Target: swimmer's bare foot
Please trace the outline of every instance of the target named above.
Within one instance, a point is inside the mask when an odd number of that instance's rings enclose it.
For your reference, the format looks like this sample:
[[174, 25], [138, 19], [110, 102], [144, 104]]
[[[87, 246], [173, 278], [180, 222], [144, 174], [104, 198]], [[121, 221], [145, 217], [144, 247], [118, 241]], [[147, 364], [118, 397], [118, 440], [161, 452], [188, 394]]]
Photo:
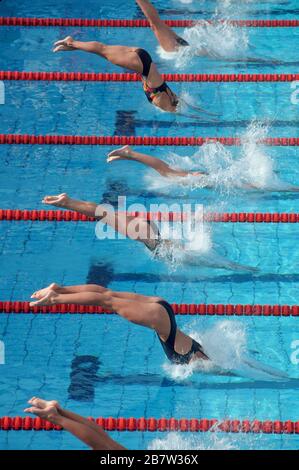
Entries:
[[128, 145], [126, 145], [109, 153], [107, 158], [107, 162], [110, 163], [113, 161], [127, 159], [131, 156], [132, 150], [130, 146]]
[[54, 406], [58, 411], [62, 409], [58, 401], [54, 400], [47, 401], [34, 396], [29, 400], [28, 401], [29, 404], [37, 408], [41, 409], [45, 409], [50, 406]]
[[66, 193], [60, 193], [62, 194], [51, 196], [45, 196], [42, 201], [44, 204], [51, 205], [59, 207], [67, 207], [67, 204], [70, 198], [69, 197]]
[[43, 289], [36, 291], [31, 295], [31, 298], [34, 298], [39, 299], [43, 297], [47, 294], [49, 290], [58, 291], [60, 287], [58, 284], [54, 283], [52, 283], [47, 287]]
[[57, 303], [57, 299], [59, 294], [54, 290], [49, 289], [45, 295], [36, 301], [34, 302], [30, 302], [30, 304], [28, 304], [32, 307], [37, 306], [43, 306], [54, 305]]
[[72, 51], [76, 49], [72, 46], [74, 39], [70, 36], [67, 36], [67, 37], [54, 43], [54, 47], [53, 52], [68, 51]]
[[59, 415], [58, 410], [53, 404], [54, 403], [50, 401], [45, 403], [47, 404], [43, 407], [39, 407], [37, 403], [36, 402], [37, 398], [34, 405], [25, 409], [24, 412], [28, 413], [32, 413], [41, 418], [47, 420], [51, 422], [55, 422], [55, 418]]

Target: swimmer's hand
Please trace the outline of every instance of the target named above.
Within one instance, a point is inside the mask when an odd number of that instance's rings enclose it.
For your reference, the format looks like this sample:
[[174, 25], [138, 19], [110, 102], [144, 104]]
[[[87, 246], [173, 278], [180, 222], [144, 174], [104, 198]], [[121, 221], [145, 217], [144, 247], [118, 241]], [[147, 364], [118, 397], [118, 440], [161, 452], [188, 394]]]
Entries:
[[65, 39], [61, 40], [58, 41], [54, 43], [54, 47], [53, 51], [54, 53], [62, 51], [71, 51], [75, 50], [75, 49], [72, 44], [73, 44], [74, 40], [71, 36], [67, 36]]
[[29, 413], [35, 414], [37, 416], [43, 419], [47, 420], [51, 422], [55, 422], [55, 418], [59, 415], [59, 406], [58, 402], [54, 401], [47, 401], [39, 399], [40, 398], [33, 397], [27, 402], [32, 405], [32, 406], [25, 409], [24, 412]]

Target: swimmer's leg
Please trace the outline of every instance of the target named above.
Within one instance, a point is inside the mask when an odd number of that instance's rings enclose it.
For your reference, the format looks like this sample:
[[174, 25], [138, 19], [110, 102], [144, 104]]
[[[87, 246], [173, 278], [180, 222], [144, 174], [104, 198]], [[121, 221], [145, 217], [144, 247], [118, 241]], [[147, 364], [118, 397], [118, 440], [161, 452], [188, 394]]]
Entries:
[[178, 41], [179, 37], [174, 31], [161, 20], [157, 11], [154, 7], [149, 0], [135, 0], [143, 12], [149, 22], [152, 29], [159, 43], [163, 49], [167, 52], [173, 52], [177, 50], [179, 45]]
[[149, 223], [141, 217], [137, 217], [131, 216], [125, 213], [114, 211], [112, 207], [107, 208], [107, 206], [90, 202], [72, 199], [65, 193], [55, 196], [45, 196], [42, 202], [48, 205], [52, 205], [84, 214], [88, 217], [95, 218], [99, 221], [112, 227], [114, 230], [131, 239], [142, 242], [149, 247], [158, 238], [158, 229], [153, 220]]
[[[46, 288], [37, 291], [32, 294], [31, 298], [39, 299], [45, 296], [50, 290], [54, 290], [56, 292], [60, 294], [71, 294], [85, 292], [97, 292], [102, 294], [108, 291], [108, 289], [102, 286], [95, 284], [91, 284], [68, 286], [61, 286], [55, 283], [52, 283]], [[156, 296], [148, 296], [135, 293], [125, 292], [117, 292], [113, 292], [114, 297], [130, 300], [140, 301], [147, 302], [157, 302], [162, 299]]]
[[126, 68], [138, 73], [143, 73], [143, 66], [135, 48], [124, 46], [111, 46], [95, 41], [88, 42], [76, 41], [70, 35], [64, 39], [56, 42], [54, 45], [54, 52], [80, 50], [98, 55], [104, 58], [113, 64], [121, 67]]
[[68, 304], [89, 305], [100, 306], [107, 310], [116, 312], [121, 316], [129, 321], [149, 328], [156, 329], [163, 335], [169, 335], [169, 322], [168, 315], [162, 315], [162, 320], [160, 313], [166, 311], [155, 301], [149, 301], [147, 302], [125, 298], [121, 298], [109, 289], [99, 292], [93, 291], [83, 291], [75, 293], [61, 293], [51, 289], [48, 290], [45, 296], [29, 304], [32, 306]]
[[119, 149], [115, 150], [109, 153], [108, 157], [107, 162], [112, 162], [116, 160], [126, 159], [127, 160], [133, 160], [141, 163], [157, 171], [161, 175], [165, 177], [173, 177], [177, 176], [180, 177], [184, 177], [189, 175], [189, 173], [185, 171], [176, 170], [172, 168], [167, 164], [161, 160], [157, 158], [144, 154], [134, 151], [130, 146], [126, 146]]
[[[135, 300], [126, 298], [121, 298], [112, 291], [107, 288], [104, 293], [92, 292], [84, 292], [72, 294], [61, 294], [51, 290], [42, 298], [34, 302], [30, 302], [30, 306], [36, 306], [66, 304], [93, 305], [100, 306], [105, 309], [115, 312], [123, 318], [132, 323], [152, 329], [158, 334], [163, 341], [167, 341], [171, 328], [169, 316], [164, 307], [155, 300], [146, 302], [142, 299]], [[178, 329], [175, 340], [175, 350], [182, 354], [186, 354], [191, 349], [193, 339]], [[198, 358], [207, 359], [207, 355], [203, 354], [197, 353]]]
[[115, 441], [99, 426], [95, 423], [79, 415], [63, 409], [60, 406], [58, 409], [53, 405], [54, 401], [47, 401], [34, 397], [28, 402], [31, 406], [23, 411], [28, 413], [32, 413], [50, 422], [55, 425], [59, 425], [64, 429], [68, 431], [76, 437], [94, 450], [124, 450], [125, 448]]

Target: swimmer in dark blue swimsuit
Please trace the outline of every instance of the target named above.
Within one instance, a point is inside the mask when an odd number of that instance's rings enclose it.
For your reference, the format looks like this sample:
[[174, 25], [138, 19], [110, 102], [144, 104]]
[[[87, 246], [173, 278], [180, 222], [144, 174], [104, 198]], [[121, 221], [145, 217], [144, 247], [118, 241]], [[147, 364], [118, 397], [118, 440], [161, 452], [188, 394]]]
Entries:
[[44, 289], [34, 292], [32, 296], [33, 300], [30, 305], [35, 306], [49, 305], [68, 304], [91, 305], [100, 306], [104, 309], [115, 312], [122, 317], [132, 323], [149, 328], [155, 331], [167, 357], [172, 363], [179, 364], [188, 364], [196, 360], [209, 360], [201, 345], [192, 338], [178, 329], [174, 312], [170, 304], [158, 297], [146, 296], [133, 293], [121, 292], [115, 292], [101, 286], [95, 284], [63, 287], [56, 284], [52, 284]]

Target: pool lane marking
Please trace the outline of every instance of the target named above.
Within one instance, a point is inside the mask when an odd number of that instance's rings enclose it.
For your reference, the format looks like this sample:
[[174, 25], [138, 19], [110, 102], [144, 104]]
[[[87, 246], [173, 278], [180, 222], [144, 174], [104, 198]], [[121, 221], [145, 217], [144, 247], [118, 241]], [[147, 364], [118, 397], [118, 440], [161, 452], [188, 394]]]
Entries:
[[[70, 27], [100, 27], [143, 28], [147, 28], [151, 26], [148, 21], [144, 19], [99, 19], [95, 18], [91, 19], [81, 18], [47, 18], [25, 17], [0, 17], [0, 26], [55, 27], [67, 26]], [[172, 19], [163, 21], [170, 27], [192, 27], [196, 25], [200, 25], [213, 24], [211, 25], [227, 24], [238, 27], [261, 27], [265, 28], [280, 27], [299, 27], [299, 20], [295, 19], [281, 19], [239, 20], [226, 19], [218, 20], [193, 20]]]
[[[270, 317], [299, 317], [299, 305], [268, 305], [254, 304], [256, 305], [246, 304], [183, 304], [171, 303], [172, 307], [176, 315], [219, 316], [247, 316]], [[29, 302], [17, 301], [0, 301], [0, 314], [33, 314], [37, 315], [42, 314], [56, 314], [95, 315], [112, 315], [116, 313], [98, 306], [91, 306], [72, 304], [62, 304], [54, 306], [30, 307]]]
[[[0, 221], [23, 221], [46, 222], [96, 222], [97, 218], [88, 217], [83, 214], [66, 210], [31, 210], [9, 209], [0, 209]], [[276, 213], [244, 212], [218, 213], [206, 212], [203, 217], [204, 222], [221, 223], [299, 223], [299, 213]], [[143, 219], [164, 222], [183, 222], [193, 215], [192, 212], [188, 213], [184, 212], [139, 212], [137, 211], [131, 212], [126, 211], [124, 214], [131, 217], [139, 217]], [[120, 215], [123, 212], [119, 211]]]
[[[68, 72], [50, 71], [46, 72], [34, 71], [8, 71], [2, 70], [0, 73], [0, 80], [15, 81], [71, 81], [110, 82], [141, 82], [140, 74], [134, 73], [98, 73], [72, 72]], [[291, 82], [299, 80], [299, 73], [279, 73], [267, 74], [261, 73], [247, 74], [209, 74], [171, 73], [169, 74], [162, 74], [163, 79], [169, 82], [188, 82], [229, 83], [247, 83], [262, 82], [266, 83]]]
[[[264, 420], [234, 419], [227, 419], [219, 420], [215, 419], [195, 418], [187, 419], [183, 418], [179, 419], [175, 418], [156, 418], [152, 417], [148, 418], [142, 417], [137, 418], [133, 417], [126, 418], [122, 417], [115, 418], [111, 417], [106, 418], [101, 417], [97, 418], [89, 418], [104, 429], [108, 431], [137, 431], [142, 432], [146, 431], [153, 432], [157, 431], [162, 432], [176, 431], [187, 432], [210, 432], [208, 431], [231, 433], [254, 433], [277, 434], [299, 434], [299, 421]], [[49, 431], [53, 430], [62, 431], [61, 427], [53, 424], [40, 418], [23, 417], [18, 416], [14, 417], [4, 416], [0, 418], [0, 430], [7, 431], [19, 430], [32, 431]]]
[[[148, 146], [201, 146], [207, 143], [213, 143], [217, 142], [227, 146], [239, 146], [243, 144], [243, 140], [238, 137], [224, 137], [210, 136], [204, 137], [200, 136], [196, 137], [187, 137], [145, 136], [101, 136], [91, 135], [87, 136], [73, 135], [42, 135], [20, 134], [0, 134], [0, 145], [80, 145], [117, 146], [125, 145]], [[269, 137], [258, 141], [255, 143], [271, 146], [299, 146], [299, 137]]]

